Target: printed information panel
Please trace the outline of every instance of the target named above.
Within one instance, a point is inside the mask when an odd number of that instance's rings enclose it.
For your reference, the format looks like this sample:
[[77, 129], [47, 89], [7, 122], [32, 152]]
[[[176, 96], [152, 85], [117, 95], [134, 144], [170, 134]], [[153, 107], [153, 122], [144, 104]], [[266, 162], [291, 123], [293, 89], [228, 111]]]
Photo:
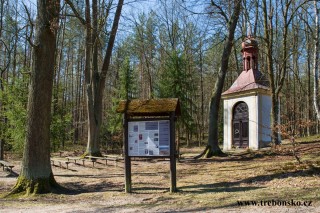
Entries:
[[128, 122], [128, 156], [170, 156], [170, 120], [157, 120], [155, 121], [140, 121]]

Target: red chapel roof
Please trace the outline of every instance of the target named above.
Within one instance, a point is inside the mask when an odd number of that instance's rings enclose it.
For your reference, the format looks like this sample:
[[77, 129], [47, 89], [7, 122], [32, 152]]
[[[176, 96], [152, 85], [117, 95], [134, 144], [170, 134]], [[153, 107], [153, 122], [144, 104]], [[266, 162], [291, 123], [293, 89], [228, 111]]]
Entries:
[[269, 82], [267, 79], [260, 71], [251, 69], [247, 71], [242, 71], [242, 72], [238, 77], [230, 88], [221, 95], [226, 95], [228, 94], [241, 92], [260, 88], [263, 89], [269, 90]]

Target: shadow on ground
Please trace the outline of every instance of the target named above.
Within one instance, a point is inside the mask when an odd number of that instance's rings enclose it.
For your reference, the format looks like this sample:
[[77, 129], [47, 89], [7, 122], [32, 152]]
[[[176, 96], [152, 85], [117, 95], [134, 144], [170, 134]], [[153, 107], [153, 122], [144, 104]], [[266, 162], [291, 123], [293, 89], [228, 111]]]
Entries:
[[102, 182], [92, 184], [84, 183], [69, 182], [63, 184], [61, 190], [59, 190], [58, 194], [75, 195], [86, 193], [104, 192], [108, 192], [112, 191], [116, 192], [120, 192], [124, 190], [124, 185], [121, 183], [118, 184], [112, 183], [105, 181], [100, 181]]
[[301, 170], [289, 172], [282, 173], [282, 172], [272, 174], [256, 176], [255, 177], [251, 177], [236, 181], [232, 182], [222, 182], [211, 184], [202, 184], [185, 186], [179, 187], [179, 190], [198, 194], [212, 192], [235, 192], [251, 190], [262, 188], [264, 187], [239, 187], [239, 185], [244, 184], [248, 184], [262, 182], [267, 182], [271, 181], [275, 179], [283, 179], [291, 177], [305, 177], [317, 175], [320, 175], [320, 169], [318, 168], [312, 167], [307, 170]]

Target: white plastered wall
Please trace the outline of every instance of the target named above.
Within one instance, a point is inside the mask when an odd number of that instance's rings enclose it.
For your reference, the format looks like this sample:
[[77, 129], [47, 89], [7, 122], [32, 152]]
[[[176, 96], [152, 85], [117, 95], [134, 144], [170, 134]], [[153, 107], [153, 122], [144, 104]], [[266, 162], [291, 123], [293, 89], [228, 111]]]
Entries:
[[271, 109], [272, 105], [271, 100], [271, 96], [267, 95], [259, 95], [259, 137], [260, 147], [263, 147], [267, 145], [271, 142], [271, 130], [270, 126], [271, 118]]

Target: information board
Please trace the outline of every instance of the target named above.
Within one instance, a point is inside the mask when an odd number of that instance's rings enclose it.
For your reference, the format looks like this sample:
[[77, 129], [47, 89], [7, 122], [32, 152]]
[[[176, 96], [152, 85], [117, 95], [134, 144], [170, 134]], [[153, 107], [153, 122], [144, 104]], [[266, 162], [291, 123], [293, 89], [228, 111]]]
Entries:
[[170, 156], [170, 120], [155, 120], [153, 121], [140, 121], [128, 122], [128, 155], [131, 156]]

